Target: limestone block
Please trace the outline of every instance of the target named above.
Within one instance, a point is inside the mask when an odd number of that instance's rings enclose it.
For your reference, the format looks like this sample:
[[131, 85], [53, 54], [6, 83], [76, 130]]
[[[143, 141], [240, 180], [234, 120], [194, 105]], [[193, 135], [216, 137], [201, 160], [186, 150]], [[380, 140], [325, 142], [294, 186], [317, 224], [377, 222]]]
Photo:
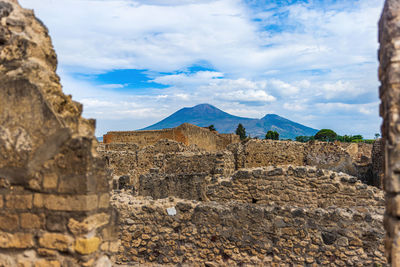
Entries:
[[19, 259], [17, 263], [17, 267], [32, 267], [33, 265], [32, 260], [28, 259]]
[[50, 174], [45, 174], [43, 178], [43, 188], [46, 189], [56, 189], [58, 181], [58, 177], [57, 174], [53, 173], [48, 173]]
[[21, 227], [25, 229], [40, 229], [43, 225], [43, 215], [41, 216], [31, 213], [23, 213], [20, 215], [21, 221]]
[[105, 213], [102, 213], [98, 214], [92, 215], [88, 217], [81, 222], [77, 221], [76, 220], [72, 218], [69, 220], [68, 227], [71, 232], [76, 236], [83, 235], [88, 233], [109, 223], [110, 215]]
[[[9, 266], [15, 266], [16, 264], [15, 259], [16, 261], [15, 257], [10, 256], [12, 255], [0, 254], [0, 266], [8, 267]], [[23, 267], [25, 267], [24, 265]]]
[[89, 211], [94, 210], [98, 208], [98, 195], [66, 195], [44, 194], [34, 194], [34, 206], [37, 208], [46, 208], [50, 210], [61, 211]]
[[6, 198], [6, 207], [10, 209], [31, 209], [32, 207], [32, 200], [33, 196], [30, 194], [21, 194], [23, 195], [9, 194], [11, 195], [6, 195], [5, 200]]
[[61, 265], [59, 261], [50, 261], [43, 259], [36, 261], [34, 266], [37, 267], [61, 267]]
[[80, 238], [75, 241], [75, 243], [74, 247], [75, 251], [81, 254], [85, 254], [84, 255], [93, 253], [94, 252], [98, 249], [101, 242], [100, 238], [96, 237], [85, 239], [87, 238]]
[[18, 249], [25, 248], [29, 248], [34, 246], [34, 239], [32, 234], [28, 233], [16, 233], [12, 234], [3, 232], [0, 232], [0, 248], [20, 248]]
[[6, 231], [13, 231], [19, 228], [19, 222], [18, 215], [16, 214], [0, 214], [0, 229]]
[[71, 246], [73, 242], [73, 238], [71, 236], [63, 234], [55, 233], [44, 233], [39, 239], [39, 245], [44, 248], [53, 249], [61, 251], [67, 251], [70, 246]]

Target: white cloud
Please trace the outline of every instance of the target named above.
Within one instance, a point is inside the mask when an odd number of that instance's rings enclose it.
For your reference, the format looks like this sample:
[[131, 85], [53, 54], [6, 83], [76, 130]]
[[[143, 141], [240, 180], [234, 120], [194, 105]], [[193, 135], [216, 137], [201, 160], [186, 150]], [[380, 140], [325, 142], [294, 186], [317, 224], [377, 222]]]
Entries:
[[306, 107], [304, 104], [295, 103], [284, 103], [283, 108], [288, 110], [291, 111], [303, 111], [307, 108]]
[[123, 84], [105, 84], [98, 86], [105, 89], [114, 89], [123, 88], [127, 85]]
[[[321, 1], [277, 7], [277, 11], [253, 10], [240, 0], [147, 0], [19, 0], [25, 6], [34, 7], [37, 14], [49, 28], [60, 62], [60, 75], [66, 91], [85, 104], [85, 115], [97, 117], [101, 120], [130, 119], [132, 129], [149, 124], [182, 107], [208, 102], [237, 115], [261, 117], [268, 113], [276, 113], [316, 127], [325, 126], [330, 123], [340, 127], [344, 126], [366, 131], [370, 128], [379, 128], [377, 96], [377, 22], [384, 0], [340, 1], [333, 8], [321, 8]], [[163, 89], [151, 89], [137, 93], [118, 81], [97, 86], [87, 81], [78, 80], [70, 73], [99, 73], [123, 68], [144, 69], [152, 73], [153, 81], [170, 87]], [[215, 71], [201, 71], [189, 74], [180, 72], [200, 61], [207, 62]], [[277, 18], [275, 12], [287, 14], [283, 19]], [[279, 30], [268, 30], [270, 25], [280, 26]], [[108, 128], [98, 123], [102, 129]]]
[[184, 73], [171, 75], [160, 76], [151, 81], [153, 81], [153, 82], [165, 85], [175, 86], [179, 86], [196, 85], [202, 84], [214, 79], [217, 78], [223, 77], [223, 74], [219, 72], [209, 71], [199, 71], [193, 74], [188, 74]]
[[270, 82], [271, 86], [277, 91], [279, 91], [280, 94], [285, 95], [294, 95], [298, 93], [299, 92], [299, 88], [288, 83], [276, 79], [272, 79]]
[[225, 93], [218, 93], [216, 94], [217, 98], [224, 100], [232, 101], [245, 102], [271, 102], [276, 100], [276, 98], [272, 96], [267, 94], [265, 91], [261, 90], [250, 90], [246, 91], [240, 90], [236, 90], [238, 91], [232, 91]]
[[355, 86], [355, 85], [348, 81], [342, 81], [340, 80], [334, 83], [327, 83], [323, 84], [321, 93], [319, 94], [322, 94], [324, 98], [329, 99], [339, 98], [344, 96], [349, 97], [354, 97], [359, 95], [365, 92], [363, 88]]

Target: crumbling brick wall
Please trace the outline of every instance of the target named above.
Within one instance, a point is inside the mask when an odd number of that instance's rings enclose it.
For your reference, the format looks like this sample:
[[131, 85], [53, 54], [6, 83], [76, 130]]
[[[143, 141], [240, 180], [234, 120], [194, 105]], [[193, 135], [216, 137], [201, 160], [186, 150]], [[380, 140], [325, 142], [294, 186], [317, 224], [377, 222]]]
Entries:
[[159, 141], [153, 145], [144, 147], [139, 149], [136, 145], [127, 143], [123, 144], [114, 143], [110, 144], [105, 144], [98, 151], [103, 155], [112, 171], [114, 176], [129, 176], [131, 183], [139, 191], [139, 176], [148, 174], [152, 170], [161, 174], [196, 174], [203, 173], [211, 175], [219, 174], [226, 177], [230, 176], [234, 171], [243, 168], [288, 165], [301, 166], [305, 165], [342, 172], [356, 176], [363, 182], [370, 182], [368, 177], [372, 167], [370, 158], [367, 162], [359, 162], [337, 144], [324, 142], [315, 142], [303, 143], [287, 141], [253, 140], [229, 145], [226, 150], [206, 152], [195, 146], [187, 146], [178, 142], [166, 139]]
[[375, 187], [365, 185], [354, 177], [343, 173], [337, 173], [312, 167], [296, 166], [282, 166], [274, 167], [270, 166], [266, 168], [242, 169], [227, 177], [223, 177], [194, 174], [183, 174], [179, 175], [169, 174], [149, 174], [140, 177], [140, 188], [139, 195], [150, 196], [155, 199], [173, 196], [180, 198], [207, 201], [227, 202], [232, 201], [263, 204], [294, 205], [305, 207], [317, 207], [324, 208], [332, 206], [343, 208], [349, 208], [362, 207], [362, 210], [380, 207], [384, 207], [384, 195], [382, 191]]
[[218, 132], [212, 131], [206, 128], [200, 127], [188, 123], [184, 123], [176, 128], [158, 130], [138, 131], [112, 131], [103, 136], [103, 141], [105, 144], [114, 143], [135, 143], [141, 148], [146, 146], [153, 145], [160, 140], [165, 139], [173, 140], [184, 144], [188, 146], [195, 145], [202, 149], [209, 151], [224, 150], [228, 144], [237, 143], [240, 141], [239, 136], [232, 134], [219, 134]]
[[223, 203], [217, 202], [202, 202], [171, 198], [152, 200], [119, 193], [113, 197], [113, 204], [120, 213], [119, 221], [121, 245], [116, 258], [116, 263], [165, 264], [196, 266], [238, 266], [242, 265], [257, 266], [277, 266], [298, 264], [304, 267], [313, 264], [320, 266], [386, 266], [384, 255], [382, 220], [382, 212], [332, 207], [326, 209], [305, 207], [297, 207], [294, 202], [289, 206], [232, 202]]
[[232, 154], [228, 151], [212, 152], [200, 150], [197, 146], [186, 146], [176, 141], [166, 140], [159, 140], [156, 144], [139, 149], [137, 146], [124, 146], [124, 144], [105, 144], [103, 149], [99, 151], [105, 159], [109, 168], [113, 170], [113, 176], [117, 179], [122, 176], [129, 176], [129, 184], [133, 187], [135, 191], [139, 190], [139, 176], [148, 174], [150, 171], [165, 174], [181, 174], [202, 173], [215, 175], [218, 174], [228, 176], [234, 172], [234, 159]]
[[379, 95], [381, 100], [380, 111], [380, 116], [384, 119], [381, 128], [385, 151], [385, 168], [384, 187], [387, 194], [387, 209], [385, 215], [385, 227], [387, 234], [385, 243], [387, 256], [389, 261], [394, 266], [400, 266], [400, 178], [400, 104], [400, 62], [399, 55], [400, 49], [399, 45], [400, 39], [400, 5], [398, 1], [394, 0], [386, 0], [379, 24], [379, 41], [380, 45], [379, 54], [379, 59], [380, 63], [379, 70], [379, 77], [381, 84], [379, 91]]
[[81, 118], [82, 107], [79, 103], [73, 102], [70, 96], [63, 95], [56, 71], [57, 59], [45, 26], [34, 17], [33, 11], [22, 9], [15, 0], [1, 0], [0, 5], [0, 207], [0, 266], [111, 266], [107, 254], [116, 247], [112, 212], [109, 205], [109, 180], [104, 167], [104, 162], [96, 153], [96, 141], [94, 137], [94, 121]]

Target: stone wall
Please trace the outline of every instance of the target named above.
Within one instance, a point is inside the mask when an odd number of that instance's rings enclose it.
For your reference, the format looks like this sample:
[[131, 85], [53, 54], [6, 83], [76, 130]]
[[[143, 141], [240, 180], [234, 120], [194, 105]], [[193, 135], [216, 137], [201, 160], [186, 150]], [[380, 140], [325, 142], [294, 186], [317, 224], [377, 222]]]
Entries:
[[297, 142], [285, 141], [261, 140], [254, 140], [254, 139], [243, 143], [233, 144], [226, 148], [234, 154], [236, 163], [236, 169], [268, 166], [277, 165], [304, 165], [305, 144]]
[[[56, 71], [57, 59], [45, 26], [35, 18], [33, 12], [21, 8], [15, 0], [2, 0], [0, 4], [0, 199], [0, 266], [110, 266], [111, 262], [107, 256], [110, 242], [114, 244], [114, 217], [109, 205], [110, 188], [104, 162], [96, 153], [96, 141], [94, 137], [94, 121], [81, 118], [82, 106], [63, 94]], [[99, 246], [108, 247], [102, 253]]]
[[175, 128], [159, 130], [141, 131], [110, 132], [103, 136], [103, 141], [105, 144], [112, 143], [132, 143], [136, 144], [141, 148], [146, 146], [153, 145], [160, 140], [165, 139], [173, 140], [184, 144], [188, 146], [195, 145], [202, 149], [209, 151], [223, 150], [228, 145], [232, 143], [238, 143], [240, 140], [238, 136], [234, 134], [220, 134], [214, 131], [186, 123], [185, 123]]
[[116, 257], [116, 262], [124, 264], [171, 264], [179, 266], [277, 266], [298, 264], [305, 267], [314, 264], [318, 266], [385, 266], [382, 221], [382, 213], [336, 208], [325, 209], [290, 206], [281, 206], [232, 202], [227, 203], [191, 201], [173, 198], [150, 200], [123, 194], [114, 195], [112, 203], [120, 213], [119, 217], [121, 246]]
[[332, 266], [386, 266], [383, 241], [384, 231], [382, 223], [385, 203], [384, 194], [380, 189], [362, 183], [355, 177], [313, 167], [271, 166], [266, 168], [241, 169], [231, 176], [198, 174], [173, 174], [151, 173], [140, 177], [139, 197], [123, 193], [114, 194], [112, 201], [113, 205], [119, 212], [120, 235], [121, 245], [115, 257], [116, 262], [122, 264], [168, 264], [188, 266], [239, 266], [247, 264], [251, 266], [311, 265]]
[[337, 173], [312, 167], [296, 167], [288, 166], [272, 167], [265, 168], [241, 169], [229, 177], [217, 177], [202, 175], [196, 175], [150, 174], [140, 177], [140, 188], [139, 195], [150, 196], [155, 199], [173, 196], [180, 198], [196, 200], [224, 202], [232, 201], [263, 204], [294, 205], [305, 207], [320, 207], [324, 208], [332, 206], [343, 208], [353, 208], [362, 207], [361, 211], [384, 206], [384, 195], [382, 191], [375, 187], [365, 185], [354, 177], [343, 173]]
[[372, 184], [372, 167], [370, 158], [366, 161], [357, 161], [339, 145], [333, 143], [319, 142], [302, 143], [290, 141], [252, 140], [246, 142], [228, 145], [227, 149], [219, 152], [207, 152], [194, 145], [188, 147], [178, 142], [165, 139], [158, 141], [156, 144], [139, 149], [135, 144], [104, 144], [99, 151], [105, 158], [109, 166], [114, 172], [114, 176], [129, 176], [131, 183], [138, 190], [140, 175], [146, 175], [153, 169], [158, 169], [153, 171], [161, 174], [165, 173], [172, 174], [195, 174], [203, 173], [211, 175], [219, 174], [227, 177], [237, 170], [243, 168], [263, 167], [268, 166], [288, 165], [301, 166], [306, 165], [350, 174], [356, 176], [365, 183]]
[[384, 142], [382, 138], [378, 138], [373, 144], [372, 153], [372, 184], [382, 189], [383, 189], [384, 175], [384, 168], [385, 164], [384, 159]]
[[[304, 143], [289, 141], [257, 140], [250, 140], [247, 142], [230, 145], [226, 148], [234, 154], [236, 169], [247, 168], [282, 165], [311, 166], [315, 166], [319, 168], [331, 170], [339, 172], [343, 172], [357, 177], [365, 183], [370, 183], [372, 174], [371, 153], [368, 148], [372, 149], [372, 146], [365, 144], [360, 145], [356, 144], [352, 145], [347, 143], [345, 147], [340, 143], [325, 142], [313, 141]], [[350, 150], [350, 147], [356, 148], [354, 155]]]
[[400, 122], [400, 98], [400, 63], [399, 56], [400, 26], [398, 22], [400, 18], [400, 6], [398, 1], [394, 0], [386, 0], [379, 24], [379, 41], [380, 45], [379, 54], [379, 59], [380, 63], [379, 70], [379, 77], [381, 84], [379, 91], [379, 95], [381, 100], [380, 111], [380, 116], [384, 119], [381, 128], [385, 151], [385, 170], [384, 187], [387, 193], [387, 209], [385, 215], [385, 226], [387, 233], [385, 244], [388, 259], [392, 266], [400, 266], [400, 190], [400, 170], [399, 166], [400, 158], [400, 130], [399, 126]]
[[[139, 187], [139, 176], [147, 174], [151, 172], [166, 174], [191, 174], [195, 173], [199, 174], [216, 175], [218, 174], [228, 176], [234, 172], [235, 168], [234, 157], [230, 151], [214, 152], [202, 151], [196, 146], [186, 146], [178, 142], [164, 139], [159, 141], [155, 144], [141, 149], [135, 146], [125, 148], [123, 144], [105, 144], [103, 149], [99, 150], [105, 159], [109, 168], [113, 170], [113, 176], [117, 179], [122, 176], [129, 176], [129, 184], [133, 186], [136, 191]], [[107, 150], [109, 149], [117, 149], [115, 150]]]

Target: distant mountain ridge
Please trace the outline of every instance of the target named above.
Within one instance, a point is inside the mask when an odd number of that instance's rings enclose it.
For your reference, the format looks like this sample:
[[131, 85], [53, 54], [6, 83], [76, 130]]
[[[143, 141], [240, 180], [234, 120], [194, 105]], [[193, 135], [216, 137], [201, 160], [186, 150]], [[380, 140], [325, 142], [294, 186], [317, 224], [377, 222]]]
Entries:
[[200, 104], [193, 107], [181, 109], [164, 119], [152, 125], [140, 130], [154, 130], [177, 127], [183, 123], [190, 123], [202, 127], [206, 127], [213, 124], [218, 132], [223, 133], [234, 133], [239, 123], [240, 123], [246, 128], [246, 133], [251, 135], [253, 137], [264, 137], [268, 130], [276, 130], [280, 135], [280, 139], [293, 139], [297, 136], [302, 135], [314, 135], [318, 130], [311, 128], [284, 118], [274, 114], [268, 114], [260, 119], [246, 118], [232, 115], [221, 110], [209, 104]]

